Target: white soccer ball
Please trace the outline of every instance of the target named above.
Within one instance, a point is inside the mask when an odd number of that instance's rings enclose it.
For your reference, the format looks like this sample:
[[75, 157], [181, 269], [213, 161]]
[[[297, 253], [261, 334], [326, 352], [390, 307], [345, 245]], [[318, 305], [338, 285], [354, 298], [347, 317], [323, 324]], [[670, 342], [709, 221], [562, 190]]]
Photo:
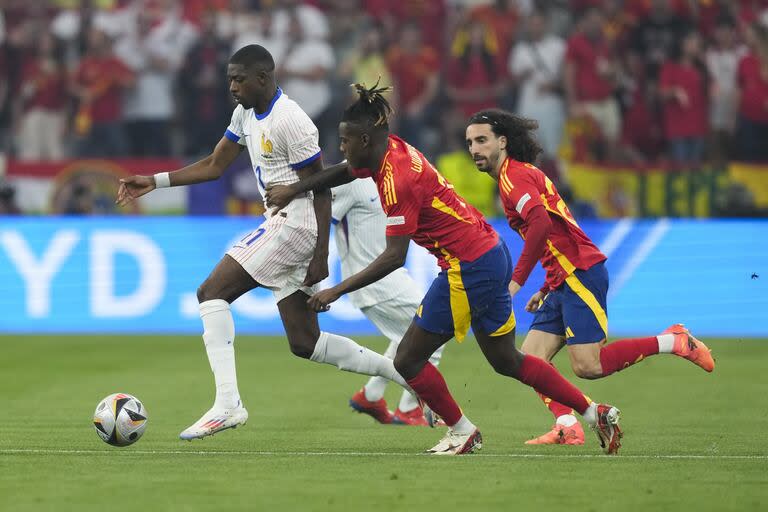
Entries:
[[98, 404], [94, 413], [93, 421], [96, 432], [103, 441], [114, 446], [128, 446], [139, 440], [145, 431], [148, 418], [147, 412], [142, 403], [134, 396], [123, 393], [116, 393], [106, 397]]

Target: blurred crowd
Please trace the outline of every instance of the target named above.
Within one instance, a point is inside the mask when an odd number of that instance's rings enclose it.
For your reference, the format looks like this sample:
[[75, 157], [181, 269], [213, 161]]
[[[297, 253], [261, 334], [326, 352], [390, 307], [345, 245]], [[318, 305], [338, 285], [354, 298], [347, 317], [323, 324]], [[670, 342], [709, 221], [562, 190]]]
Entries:
[[[336, 125], [340, 112], [350, 99], [351, 82], [394, 84], [395, 130], [434, 159], [448, 178], [460, 183], [472, 163], [464, 148], [464, 120], [474, 111], [496, 105], [539, 120], [538, 138], [544, 150], [540, 166], [557, 176], [557, 162], [564, 154], [573, 159], [637, 165], [670, 165], [685, 169], [707, 162], [768, 161], [768, 0], [40, 0], [0, 0], [0, 151], [29, 161], [98, 156], [197, 156], [208, 152], [227, 126], [232, 108], [225, 77], [227, 57], [245, 44], [260, 43], [274, 54], [280, 87], [303, 107], [319, 127], [327, 162], [337, 156]], [[478, 190], [474, 201], [485, 211], [493, 210], [494, 194]]]

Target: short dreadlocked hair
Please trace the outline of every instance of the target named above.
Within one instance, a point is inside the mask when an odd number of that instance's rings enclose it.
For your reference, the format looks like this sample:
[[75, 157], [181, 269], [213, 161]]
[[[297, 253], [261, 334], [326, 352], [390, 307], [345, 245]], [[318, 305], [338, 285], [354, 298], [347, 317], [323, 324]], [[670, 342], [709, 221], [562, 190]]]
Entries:
[[520, 162], [535, 163], [539, 154], [544, 151], [532, 135], [532, 131], [538, 129], [538, 122], [532, 119], [520, 117], [500, 109], [488, 109], [473, 114], [468, 124], [488, 124], [496, 136], [505, 136], [507, 140], [506, 150], [508, 156]]
[[388, 120], [393, 111], [388, 101], [382, 94], [392, 90], [392, 86], [379, 87], [380, 78], [373, 87], [367, 88], [365, 84], [356, 83], [352, 85], [359, 97], [354, 103], [345, 109], [342, 118], [342, 122], [350, 122], [362, 125], [372, 129], [380, 129], [385, 131], [389, 130]]

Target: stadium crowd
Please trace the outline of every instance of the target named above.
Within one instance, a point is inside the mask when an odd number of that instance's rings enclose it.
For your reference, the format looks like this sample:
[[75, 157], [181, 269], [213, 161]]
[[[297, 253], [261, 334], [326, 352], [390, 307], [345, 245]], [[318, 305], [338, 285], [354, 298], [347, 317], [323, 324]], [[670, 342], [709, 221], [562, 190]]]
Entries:
[[[245, 44], [260, 43], [275, 55], [280, 85], [318, 124], [327, 162], [338, 156], [336, 126], [341, 110], [350, 100], [352, 82], [394, 84], [395, 131], [425, 152], [460, 189], [473, 164], [464, 146], [464, 122], [472, 112], [496, 105], [539, 120], [538, 136], [543, 149], [541, 168], [557, 177], [557, 161], [566, 152], [571, 159], [638, 165], [669, 165], [691, 169], [704, 162], [768, 160], [768, 65], [768, 0], [290, 0], [3, 0], [0, 12], [0, 151], [26, 161], [98, 156], [197, 156], [210, 150], [226, 128], [232, 110], [225, 75], [228, 56]], [[471, 199], [485, 212], [494, 210], [494, 194], [479, 193]]]

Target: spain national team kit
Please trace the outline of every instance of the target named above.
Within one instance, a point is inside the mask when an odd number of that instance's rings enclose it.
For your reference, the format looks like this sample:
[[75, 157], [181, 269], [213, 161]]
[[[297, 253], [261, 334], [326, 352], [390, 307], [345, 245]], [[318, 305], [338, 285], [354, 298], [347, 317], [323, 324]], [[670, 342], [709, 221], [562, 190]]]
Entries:
[[390, 135], [388, 150], [378, 170], [356, 169], [352, 173], [359, 178], [372, 177], [376, 183], [383, 208], [387, 218], [386, 236], [407, 236], [436, 256], [441, 271], [432, 284], [417, 311], [414, 320], [417, 325], [430, 332], [455, 336], [460, 342], [464, 339], [470, 327], [487, 334], [499, 336], [510, 332], [515, 326], [515, 319], [507, 287], [512, 275], [513, 265], [507, 248], [479, 211], [463, 200], [422, 154], [397, 136]]
[[606, 300], [609, 281], [604, 262], [607, 258], [580, 228], [549, 178], [533, 165], [507, 158], [502, 165], [499, 175], [499, 189], [506, 216], [510, 226], [525, 240], [529, 226], [525, 219], [532, 208], [539, 205], [546, 209], [552, 224], [540, 262], [546, 273], [546, 281], [542, 291], [548, 292], [535, 315], [531, 328], [565, 337], [567, 344], [594, 343], [607, 338], [607, 313]]

